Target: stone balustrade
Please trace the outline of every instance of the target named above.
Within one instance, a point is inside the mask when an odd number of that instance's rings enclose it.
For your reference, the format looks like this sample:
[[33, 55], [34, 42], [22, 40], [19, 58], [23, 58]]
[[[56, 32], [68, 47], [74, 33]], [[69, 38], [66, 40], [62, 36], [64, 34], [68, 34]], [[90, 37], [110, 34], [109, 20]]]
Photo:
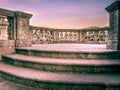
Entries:
[[30, 28], [30, 33], [32, 37], [29, 39], [31, 39], [33, 44], [38, 44], [49, 43], [53, 43], [53, 29], [49, 28], [36, 27], [32, 26]]
[[92, 44], [106, 44], [108, 40], [108, 32], [109, 28], [105, 28], [89, 29], [55, 29], [49, 28], [37, 27], [31, 26], [30, 29], [32, 35], [30, 36], [32, 36], [31, 40], [33, 41], [33, 44], [51, 43], [77, 43]]

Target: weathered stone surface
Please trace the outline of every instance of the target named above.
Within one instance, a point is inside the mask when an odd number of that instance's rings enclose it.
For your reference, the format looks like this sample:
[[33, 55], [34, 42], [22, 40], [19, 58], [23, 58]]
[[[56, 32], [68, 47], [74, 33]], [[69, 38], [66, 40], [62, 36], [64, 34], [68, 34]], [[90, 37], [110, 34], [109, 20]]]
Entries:
[[30, 33], [29, 20], [32, 16], [32, 14], [30, 14], [18, 11], [14, 11], [3, 9], [0, 8], [0, 15], [3, 15], [7, 17], [8, 21], [11, 26], [12, 31], [11, 32], [11, 36], [10, 36], [12, 40], [15, 40], [15, 45], [18, 46], [23, 46], [27, 45], [28, 46], [25, 42], [25, 44], [22, 42], [26, 40], [30, 40]]
[[29, 20], [32, 16], [33, 15], [22, 12], [17, 11], [15, 12], [16, 18], [15, 16], [16, 22], [15, 26], [16, 24], [16, 32], [17, 30], [16, 35], [17, 33], [16, 42], [16, 46], [19, 47], [24, 46], [28, 46], [31, 44], [29, 43], [30, 39], [29, 41], [30, 33]]
[[[74, 74], [56, 73], [46, 72], [35, 70], [13, 66], [2, 64], [0, 64], [1, 65], [0, 72], [1, 77], [7, 80], [11, 80], [10, 81], [25, 85], [32, 87], [38, 88], [39, 89], [56, 90], [89, 90], [106, 90], [108, 88], [112, 90], [112, 88], [116, 88], [116, 90], [119, 89], [120, 75], [118, 74], [100, 74], [80, 74], [82, 75]], [[8, 68], [7, 70], [5, 69]], [[2, 67], [3, 66], [5, 67]], [[23, 73], [20, 73], [21, 72]]]
[[47, 44], [53, 43], [53, 29], [49, 28], [35, 27], [31, 26], [30, 29], [32, 38], [31, 36], [31, 39], [33, 44], [46, 44], [49, 43]]
[[[80, 62], [81, 61], [76, 62], [74, 61], [73, 57], [75, 58], [76, 56], [70, 54], [76, 54], [75, 50], [76, 51], [78, 52], [78, 46], [74, 44], [74, 48], [73, 50], [73, 45], [67, 45], [63, 44], [64, 47], [58, 48], [58, 47], [62, 45], [55, 44], [51, 45], [51, 44], [46, 45], [36, 46], [31, 47], [33, 48], [28, 47], [16, 48], [19, 49], [17, 53], [20, 53], [15, 57], [11, 58], [7, 57], [3, 57], [3, 59], [5, 63], [0, 63], [0, 77], [1, 77], [7, 80], [20, 84], [32, 87], [34, 87], [38, 90], [40, 89], [53, 90], [107, 90], [105, 89], [112, 90], [119, 90], [120, 84], [120, 76], [119, 67], [120, 69], [119, 60], [117, 61], [119, 62], [112, 61], [119, 57], [119, 51], [107, 50], [104, 46], [100, 47], [98, 44], [99, 48], [95, 48], [97, 47], [95, 46], [90, 47], [89, 50], [86, 47], [87, 51], [81, 52], [83, 53], [81, 56], [77, 53], [78, 57], [82, 57], [83, 61], [83, 63], [81, 62], [81, 66], [79, 66]], [[96, 58], [105, 59], [106, 61], [99, 60], [99, 63], [96, 59], [93, 64], [92, 62], [94, 61], [90, 60], [89, 61], [91, 62], [84, 62], [85, 58], [89, 58], [93, 57]], [[45, 63], [45, 61], [42, 57], [41, 61], [35, 62], [39, 60], [42, 56], [47, 57], [49, 56], [46, 61], [49, 63]], [[41, 52], [41, 50], [37, 48], [42, 48], [43, 50], [47, 49], [49, 52], [44, 53], [46, 52], [45, 51]], [[55, 51], [55, 52], [50, 49], [61, 50], [60, 52]], [[82, 47], [79, 46], [79, 48], [83, 48], [83, 50], [85, 50], [85, 45], [84, 48], [81, 44]], [[90, 50], [94, 49], [92, 47], [96, 50], [96, 52]], [[59, 59], [55, 59], [55, 58], [59, 56]], [[68, 50], [66, 55], [65, 50]], [[113, 60], [109, 60], [109, 58], [112, 58]], [[74, 62], [70, 62], [69, 59], [72, 61]], [[105, 48], [102, 50], [100, 48]], [[33, 56], [28, 56], [30, 55], [35, 55]], [[65, 59], [60, 59], [64, 57]], [[90, 56], [89, 54], [93, 53]], [[77, 46], [77, 50], [76, 48], [75, 46]], [[25, 54], [23, 55], [19, 55], [21, 54]], [[96, 54], [97, 55], [92, 55], [94, 54]], [[28, 61], [23, 61], [25, 60], [27, 60]], [[37, 51], [38, 53], [35, 52]], [[50, 63], [52, 62], [53, 64]]]
[[[7, 80], [1, 79], [0, 77], [0, 90], [36, 90], [36, 89], [31, 87], [27, 87], [22, 85], [11, 82]], [[42, 90], [42, 89], [41, 88], [41, 90]]]
[[89, 52], [85, 51], [65, 51], [57, 50], [57, 51], [53, 49], [54, 50], [49, 50], [39, 49], [39, 50], [32, 48], [25, 48], [27, 49], [23, 48], [16, 48], [16, 53], [19, 54], [31, 55], [41, 57], [57, 58], [62, 58], [77, 59], [119, 59], [120, 58], [119, 55], [120, 57], [120, 52], [118, 51], [103, 51], [97, 52], [99, 51], [93, 52], [91, 52], [87, 51]]
[[108, 32], [109, 28], [105, 28], [89, 29], [56, 29], [48, 28], [38, 27], [30, 26], [30, 28], [32, 35], [31, 33], [32, 38], [31, 39], [33, 40], [33, 44], [38, 44], [53, 43], [84, 43], [91, 44], [89, 43], [94, 44], [106, 44], [108, 40]]
[[[107, 35], [103, 35], [102, 38], [104, 38], [104, 40], [100, 39], [101, 35], [99, 35], [99, 30], [100, 32], [103, 31], [103, 33], [105, 29], [109, 30], [108, 29], [110, 28], [106, 28], [92, 29], [79, 29], [81, 30], [77, 29], [59, 29], [45, 28], [35, 27], [31, 26], [30, 28], [29, 24], [29, 20], [32, 16], [33, 15], [24, 12], [18, 11], [13, 11], [9, 10], [1, 9], [2, 10], [0, 11], [5, 13], [0, 13], [2, 15], [3, 15], [7, 16], [8, 20], [11, 25], [12, 32], [11, 34], [11, 38], [15, 40], [15, 44], [17, 47], [26, 46], [26, 45], [29, 46], [26, 43], [24, 44], [25, 39], [27, 42], [28, 40], [31, 41], [31, 44], [39, 44], [60, 43], [91, 43], [93, 44], [98, 43], [102, 44], [107, 42], [107, 40], [105, 38], [107, 37]], [[91, 40], [89, 35], [86, 35], [86, 33], [91, 33], [91, 32], [96, 32], [97, 30], [97, 34], [92, 35], [94, 34], [93, 33], [92, 34], [91, 38], [92, 37], [93, 37]], [[59, 36], [63, 33], [64, 33], [65, 31], [66, 35], [65, 37], [61, 36]], [[99, 38], [99, 41], [97, 41], [96, 37]], [[8, 15], [5, 14], [8, 13]], [[61, 32], [61, 34], [59, 33]], [[75, 34], [72, 34], [73, 33]]]
[[0, 61], [1, 59], [1, 55], [4, 54], [8, 54], [16, 52], [15, 51], [15, 45], [14, 47], [15, 43], [14, 40], [0, 40]]
[[106, 9], [110, 14], [110, 24], [109, 37], [109, 41], [107, 47], [107, 48], [115, 50], [120, 50], [120, 36], [119, 38], [120, 34], [119, 31], [120, 33], [120, 13], [119, 15], [120, 11], [120, 7], [119, 9], [120, 3], [120, 1], [117, 1], [115, 2], [106, 8]]
[[18, 11], [16, 11], [14, 12], [16, 16], [24, 18], [26, 18], [30, 19], [32, 16], [32, 14], [29, 14], [24, 12]]
[[0, 15], [9, 16], [14, 17], [14, 11], [9, 10], [1, 8], [0, 9]]
[[58, 72], [76, 73], [120, 73], [120, 69], [119, 71], [120, 65], [119, 60], [81, 60], [73, 59], [75, 60], [65, 59], [47, 58], [43, 58], [31, 56], [27, 56], [23, 55], [14, 54], [12, 55], [5, 55], [2, 57], [2, 61], [9, 64], [18, 66], [23, 67], [31, 68], [45, 71]]
[[[39, 58], [42, 57], [56, 58], [60, 58], [59, 63], [51, 62], [55, 64], [48, 63], [37, 63], [33, 61], [37, 58], [33, 58], [32, 62], [30, 62], [24, 61], [25, 57], [23, 57], [23, 61], [21, 62], [14, 58], [4, 57], [3, 56], [3, 60], [8, 63], [0, 63], [0, 77], [5, 78], [3, 79], [9, 80], [16, 83], [21, 84], [32, 87], [34, 87], [38, 90], [40, 89], [55, 90], [119, 90], [120, 88], [120, 76], [120, 72], [119, 67], [120, 69], [119, 60], [117, 64], [108, 65], [104, 64], [102, 67], [102, 64], [96, 65], [96, 63], [91, 64], [93, 65], [86, 64], [79, 66], [79, 64], [72, 64], [66, 65], [69, 63], [61, 63], [61, 58], [68, 59], [84, 59], [82, 60], [89, 59], [113, 59], [105, 62], [111, 62], [112, 64], [112, 60], [116, 59], [120, 59], [120, 51], [114, 51], [110, 50], [104, 51], [106, 50], [100, 51], [90, 51], [93, 49], [91, 49], [87, 51], [86, 52], [84, 47], [82, 47], [82, 51], [79, 51], [78, 48], [72, 49], [69, 47], [65, 47], [64, 45], [64, 48], [59, 48], [53, 47], [56, 49], [52, 51], [50, 47], [48, 50], [44, 50], [47, 48], [45, 47], [41, 49], [37, 50], [39, 48], [33, 47], [35, 48], [26, 47], [28, 48], [16, 48], [16, 53], [21, 54], [34, 56]], [[29, 26], [29, 19], [30, 19], [32, 15], [25, 13], [17, 11], [13, 13], [15, 17], [14, 20], [14, 26], [15, 30], [14, 31], [15, 45], [19, 47], [22, 47], [31, 46], [31, 40], [32, 42], [30, 35], [34, 34], [30, 31]], [[119, 13], [119, 6], [120, 2], [118, 1], [117, 1], [106, 9], [110, 12], [110, 21], [111, 19], [110, 28], [110, 39], [108, 48], [116, 50], [120, 49], [120, 45], [119, 39], [120, 41], [119, 33], [120, 35], [119, 26], [120, 28], [119, 18], [120, 14]], [[59, 40], [61, 36], [59, 36], [61, 33], [60, 34], [55, 30], [47, 32], [45, 28], [43, 28], [43, 32], [41, 34], [41, 30], [37, 30], [33, 33], [39, 38], [36, 39], [40, 40], [41, 38], [39, 35], [39, 31], [42, 37], [43, 43], [46, 43], [48, 38], [49, 39], [51, 38], [47, 36], [53, 36], [52, 40], [55, 41]], [[83, 36], [80, 35], [80, 31], [78, 29], [76, 34], [77, 38], [75, 39], [78, 43], [80, 42], [84, 42], [79, 38], [81, 37], [86, 38], [85, 35]], [[89, 39], [94, 41], [95, 39], [95, 43], [98, 43], [97, 39], [99, 38], [94, 35], [94, 38], [92, 38], [94, 33], [90, 32], [88, 32]], [[71, 32], [73, 32], [73, 30], [67, 30], [67, 35], [69, 34], [70, 35], [69, 40], [71, 37]], [[99, 37], [102, 40], [103, 35], [102, 34], [97, 32]], [[4, 45], [1, 41], [0, 45], [6, 47], [10, 47], [6, 45], [6, 41]], [[7, 51], [10, 48], [4, 48], [3, 50]], [[80, 74], [82, 72], [86, 72], [86, 74]], [[62, 72], [67, 72], [65, 73], [59, 73], [57, 72]], [[75, 72], [80, 72], [76, 75]], [[73, 72], [71, 73], [67, 73], [68, 72], [66, 71]], [[87, 74], [88, 73], [95, 73], [93, 74]], [[93, 43], [91, 40], [89, 43]], [[11, 66], [13, 65], [17, 65], [18, 66]], [[39, 70], [34, 70], [36, 69], [41, 69]], [[10, 13], [12, 12], [8, 12], [6, 13]], [[12, 64], [12, 65], [8, 65], [8, 64]], [[46, 72], [49, 71], [51, 72]], [[110, 74], [107, 73], [109, 72]]]
[[15, 47], [30, 47], [32, 45], [32, 41], [30, 40], [23, 39], [21, 40], [14, 40], [16, 41], [15, 45], [16, 43]]

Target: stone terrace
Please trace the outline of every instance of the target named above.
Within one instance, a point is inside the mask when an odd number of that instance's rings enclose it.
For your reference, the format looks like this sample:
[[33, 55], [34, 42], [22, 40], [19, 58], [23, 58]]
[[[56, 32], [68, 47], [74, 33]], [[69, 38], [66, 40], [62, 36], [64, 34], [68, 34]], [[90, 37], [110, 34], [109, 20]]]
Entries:
[[[3, 90], [19, 90], [17, 89], [24, 90], [39, 90], [43, 89], [52, 90], [120, 90], [120, 39], [119, 35], [120, 19], [119, 15], [120, 10], [119, 9], [120, 1], [118, 0], [112, 4], [108, 7], [106, 9], [110, 14], [110, 19], [109, 42], [107, 45], [108, 50], [105, 45], [101, 45], [81, 44], [51, 44], [37, 45], [33, 45], [32, 46], [31, 37], [32, 33], [29, 32], [29, 19], [30, 19], [32, 15], [30, 14], [25, 13], [21, 12], [14, 12], [14, 16], [15, 15], [19, 16], [17, 17], [8, 18], [12, 21], [15, 20], [15, 31], [14, 35], [15, 43], [15, 53], [14, 53], [7, 55], [2, 55], [2, 62], [0, 62], [0, 77], [3, 79], [0, 79], [0, 89]], [[55, 36], [58, 36], [58, 34], [51, 31], [46, 33], [50, 36], [50, 33]], [[49, 39], [42, 38], [46, 40], [44, 41], [49, 41]], [[11, 13], [12, 12], [5, 11], [8, 12], [3, 14]], [[51, 39], [54, 37], [46, 37]], [[46, 36], [43, 31], [44, 36]], [[21, 85], [25, 85], [26, 86], [21, 86]], [[80, 38], [80, 34], [78, 37]], [[3, 8], [2, 11], [4, 11]]]

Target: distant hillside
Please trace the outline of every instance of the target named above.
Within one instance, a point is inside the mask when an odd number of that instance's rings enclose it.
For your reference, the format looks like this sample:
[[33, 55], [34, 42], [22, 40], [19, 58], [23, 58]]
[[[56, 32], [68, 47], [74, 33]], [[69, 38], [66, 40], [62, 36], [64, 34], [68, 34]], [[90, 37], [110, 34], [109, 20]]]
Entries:
[[108, 28], [110, 26], [105, 26], [101, 27], [97, 26], [89, 26], [91, 27], [82, 28], [85, 29], [92, 29], [103, 28]]

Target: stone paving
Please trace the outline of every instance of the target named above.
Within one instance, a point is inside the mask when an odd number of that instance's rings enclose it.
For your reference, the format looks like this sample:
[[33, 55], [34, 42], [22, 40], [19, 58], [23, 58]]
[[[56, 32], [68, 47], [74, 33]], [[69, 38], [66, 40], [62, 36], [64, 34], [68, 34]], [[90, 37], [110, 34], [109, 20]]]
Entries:
[[8, 81], [1, 78], [0, 79], [0, 90], [36, 90], [36, 89], [25, 86], [13, 83], [13, 82]]
[[33, 46], [29, 48], [33, 49], [46, 50], [62, 51], [79, 51], [77, 52], [82, 51], [88, 51], [92, 52], [97, 51], [95, 52], [106, 51], [114, 51], [110, 49], [106, 49], [106, 45], [104, 44], [43, 44], [39, 45], [35, 44], [37, 45], [31, 45]]
[[37, 88], [29, 87], [23, 85], [17, 84], [13, 82], [8, 81], [1, 78], [0, 79], [0, 90], [47, 90], [45, 89], [41, 89]]

